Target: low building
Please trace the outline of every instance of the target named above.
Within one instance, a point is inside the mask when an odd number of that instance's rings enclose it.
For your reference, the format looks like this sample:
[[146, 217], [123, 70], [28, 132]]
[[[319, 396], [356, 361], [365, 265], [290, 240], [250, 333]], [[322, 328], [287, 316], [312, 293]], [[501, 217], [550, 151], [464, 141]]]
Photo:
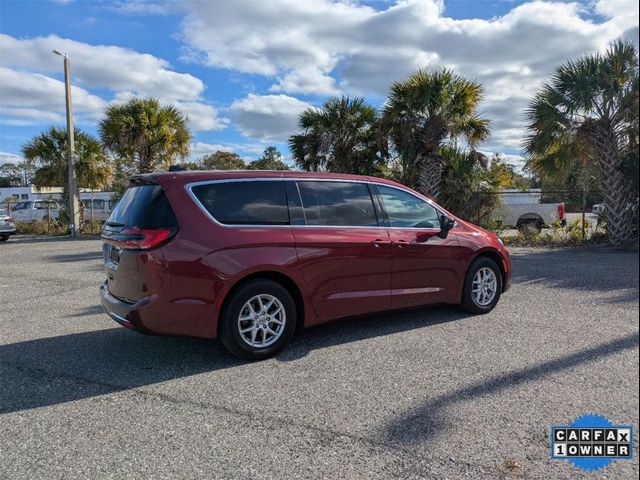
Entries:
[[49, 199], [58, 199], [62, 197], [62, 187], [43, 187], [39, 189], [32, 185], [31, 186], [21, 187], [14, 187], [0, 188], [0, 202], [4, 202], [9, 197], [14, 196], [18, 202], [19, 201]]
[[[63, 187], [43, 187], [39, 189], [33, 185], [25, 187], [14, 187], [0, 188], [0, 203], [4, 202], [9, 197], [15, 197], [15, 201], [58, 200], [62, 199]], [[80, 193], [81, 199], [97, 199], [109, 201], [115, 193], [81, 188]]]

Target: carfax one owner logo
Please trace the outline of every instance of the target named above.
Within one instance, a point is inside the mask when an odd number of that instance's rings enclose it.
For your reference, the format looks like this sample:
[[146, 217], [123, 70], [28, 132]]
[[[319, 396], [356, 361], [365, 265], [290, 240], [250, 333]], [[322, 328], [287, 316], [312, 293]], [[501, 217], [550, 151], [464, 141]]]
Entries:
[[551, 426], [551, 458], [559, 460], [569, 460], [577, 467], [587, 470], [594, 470], [605, 467], [613, 460], [630, 460], [633, 456], [633, 426], [616, 426], [607, 419], [597, 415], [585, 415], [575, 420], [570, 426]]

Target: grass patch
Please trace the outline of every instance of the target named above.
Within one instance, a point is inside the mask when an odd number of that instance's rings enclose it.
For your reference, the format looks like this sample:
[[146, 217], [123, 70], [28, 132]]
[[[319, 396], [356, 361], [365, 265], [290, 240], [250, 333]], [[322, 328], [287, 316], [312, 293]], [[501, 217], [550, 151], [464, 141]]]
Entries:
[[[56, 220], [52, 220], [49, 222], [45, 221], [25, 222], [16, 222], [16, 229], [18, 234], [33, 235], [39, 235], [60, 236], [69, 235], [69, 230], [67, 224]], [[93, 222], [84, 222], [81, 228], [81, 235], [99, 235], [100, 233], [103, 222], [97, 220]]]

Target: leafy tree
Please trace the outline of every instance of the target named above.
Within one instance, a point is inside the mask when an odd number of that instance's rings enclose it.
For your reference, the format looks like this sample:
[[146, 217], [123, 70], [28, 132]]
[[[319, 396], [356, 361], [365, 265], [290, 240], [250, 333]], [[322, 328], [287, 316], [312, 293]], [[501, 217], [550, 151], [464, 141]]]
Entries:
[[296, 166], [304, 170], [350, 173], [365, 175], [376, 175], [386, 164], [386, 143], [379, 127], [378, 111], [361, 97], [353, 97], [343, 96], [330, 98], [320, 109], [308, 108], [300, 115], [299, 125], [302, 132], [289, 138], [289, 143]]
[[13, 163], [8, 162], [0, 166], [0, 187], [4, 188], [18, 186], [22, 185], [22, 173], [17, 165]]
[[204, 169], [201, 163], [199, 162], [184, 162], [180, 164], [185, 170], [202, 170]]
[[191, 133], [187, 125], [187, 118], [172, 106], [161, 106], [156, 98], [134, 98], [125, 103], [109, 106], [106, 110], [104, 118], [99, 125], [100, 135], [104, 145], [120, 162], [120, 168], [127, 173], [146, 173], [168, 168], [179, 157], [185, 158], [188, 153]]
[[203, 169], [216, 170], [242, 170], [247, 168], [245, 163], [238, 154], [231, 152], [217, 151], [212, 154], [207, 155], [202, 158], [200, 163], [201, 163]]
[[525, 148], [534, 163], [538, 165], [540, 171], [552, 172], [552, 168], [583, 158], [598, 164], [606, 208], [607, 226], [610, 242], [615, 245], [631, 242], [636, 235], [637, 223], [637, 194], [634, 190], [634, 180], [624, 175], [635, 160], [637, 164], [639, 87], [638, 74], [638, 53], [632, 42], [615, 41], [604, 54], [597, 53], [566, 62], [559, 67], [530, 103], [527, 112], [529, 134], [525, 142]]
[[496, 186], [489, 182], [488, 161], [486, 156], [474, 150], [464, 150], [458, 147], [447, 145], [443, 145], [438, 151], [438, 155], [442, 157], [446, 168], [444, 173], [439, 201], [446, 208], [462, 218], [483, 224], [490, 216], [491, 211], [496, 207], [499, 198], [496, 194]]
[[6, 210], [9, 215], [11, 215], [12, 209], [12, 205], [18, 202], [19, 199], [17, 195], [10, 195], [6, 197], [3, 201], [6, 206]]
[[25, 160], [17, 163], [17, 165], [21, 173], [21, 177], [23, 181], [22, 185], [27, 186], [33, 183], [33, 179], [35, 175], [36, 170], [32, 162], [28, 161], [29, 160]]
[[[52, 186], [62, 186], [64, 205], [68, 204], [69, 195], [68, 188], [68, 163], [67, 156], [68, 146], [66, 129], [53, 127], [38, 135], [22, 147], [22, 152], [25, 158], [37, 168], [33, 182], [36, 187]], [[75, 194], [79, 194], [79, 187], [97, 189], [106, 187], [112, 179], [112, 168], [99, 141], [90, 135], [76, 128], [74, 132], [75, 156], [75, 171], [78, 189]]]
[[530, 180], [523, 175], [517, 173], [513, 167], [502, 160], [502, 156], [497, 152], [492, 158], [486, 174], [486, 177], [489, 183], [495, 187], [500, 188], [525, 190], [523, 189], [531, 188]]
[[283, 161], [283, 156], [275, 146], [269, 146], [264, 151], [263, 155], [258, 159], [249, 163], [248, 169], [255, 170], [290, 170], [289, 166]]
[[383, 127], [399, 156], [404, 184], [418, 187], [424, 194], [438, 199], [442, 190], [447, 158], [440, 155], [440, 149], [446, 141], [456, 141], [463, 138], [472, 149], [489, 136], [489, 121], [479, 116], [478, 107], [483, 95], [483, 87], [478, 82], [466, 79], [447, 69], [431, 71], [421, 69], [405, 80], [394, 83], [383, 112]]

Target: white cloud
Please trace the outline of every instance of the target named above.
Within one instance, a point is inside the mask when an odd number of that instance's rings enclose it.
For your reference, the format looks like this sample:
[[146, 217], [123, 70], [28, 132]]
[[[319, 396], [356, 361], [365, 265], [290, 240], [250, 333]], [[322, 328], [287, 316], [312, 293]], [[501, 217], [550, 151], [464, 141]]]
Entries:
[[269, 91], [278, 92], [298, 93], [307, 94], [315, 94], [334, 95], [339, 93], [335, 80], [324, 72], [312, 66], [291, 71], [278, 79], [278, 82], [271, 87]]
[[119, 13], [126, 14], [145, 14], [166, 15], [171, 9], [171, 4], [167, 2], [157, 2], [142, 0], [126, 0], [124, 1], [118, 1], [113, 4], [112, 8]]
[[[180, 5], [187, 13], [182, 25], [182, 38], [185, 43], [185, 58], [210, 66], [265, 76], [273, 80], [270, 91], [292, 94], [311, 94], [326, 95], [340, 92], [384, 96], [392, 82], [403, 78], [420, 67], [448, 66], [467, 77], [476, 79], [486, 86], [486, 99], [481, 108], [488, 113], [501, 113], [500, 117], [494, 117], [494, 134], [489, 143], [506, 148], [518, 148], [523, 136], [523, 111], [526, 103], [558, 64], [569, 58], [604, 48], [616, 37], [638, 38], [638, 0], [612, 0], [584, 3], [533, 1], [516, 6], [505, 15], [488, 20], [476, 19], [455, 20], [446, 16], [446, 3], [434, 0], [401, 0], [381, 11], [353, 2], [278, 0], [259, 2], [238, 0], [233, 2], [212, 2], [190, 1]], [[264, 127], [252, 128], [247, 109], [243, 107], [241, 120], [244, 133], [256, 135]], [[588, 13], [600, 14], [605, 19], [598, 22], [589, 18]]]
[[[10, 123], [15, 125], [40, 123], [45, 122], [63, 123], [65, 118], [65, 103], [64, 82], [39, 74], [35, 74], [13, 70], [8, 68], [0, 67], [0, 114], [6, 119], [4, 123]], [[78, 115], [80, 121], [85, 120], [94, 120], [99, 117], [106, 103], [100, 98], [79, 87], [72, 87], [72, 96], [74, 112]]]
[[143, 95], [153, 95], [173, 99], [198, 99], [204, 90], [204, 83], [199, 79], [189, 74], [174, 72], [167, 61], [151, 55], [116, 46], [92, 45], [52, 35], [27, 39], [18, 39], [5, 34], [0, 34], [0, 49], [3, 53], [3, 66], [20, 68], [49, 73], [62, 73], [62, 59], [52, 53], [52, 49], [56, 49], [69, 55], [71, 72], [74, 82], [86, 88], [106, 88], [112, 90], [131, 90]]
[[228, 108], [233, 117], [235, 125], [243, 135], [265, 141], [286, 142], [289, 136], [298, 131], [298, 118], [301, 112], [311, 105], [293, 97], [285, 95], [262, 95], [250, 94], [244, 98], [236, 101]]
[[217, 109], [210, 105], [200, 102], [190, 102], [174, 101], [173, 103], [189, 120], [191, 127], [194, 131], [203, 131], [222, 130], [229, 124], [229, 120], [225, 118], [219, 117]]
[[24, 160], [22, 156], [7, 152], [0, 151], [0, 165], [7, 163], [11, 163], [16, 164]]
[[234, 148], [232, 147], [220, 144], [211, 144], [209, 143], [196, 141], [191, 143], [190, 150], [190, 158], [194, 160], [201, 158], [203, 156], [214, 153], [217, 151], [230, 152], [234, 151]]
[[[0, 33], [0, 51], [3, 61], [3, 81], [0, 85], [0, 101], [5, 116], [11, 114], [13, 121], [37, 123], [54, 120], [53, 114], [64, 114], [64, 96], [62, 82], [46, 75], [60, 75], [62, 68], [62, 59], [51, 52], [54, 48], [69, 54], [72, 82], [72, 95], [75, 112], [85, 112], [94, 120], [99, 118], [107, 101], [90, 93], [91, 89], [105, 89], [112, 92], [113, 96], [108, 102], [125, 100], [134, 96], [155, 96], [165, 103], [173, 104], [189, 117], [191, 127], [195, 131], [218, 130], [228, 125], [228, 120], [218, 117], [217, 109], [203, 100], [204, 83], [193, 75], [175, 72], [167, 61], [154, 56], [115, 46], [93, 45], [62, 38], [54, 35], [29, 39], [19, 39]], [[31, 115], [27, 107], [42, 109], [42, 115]], [[21, 110], [8, 110], [13, 106], [20, 106]]]

